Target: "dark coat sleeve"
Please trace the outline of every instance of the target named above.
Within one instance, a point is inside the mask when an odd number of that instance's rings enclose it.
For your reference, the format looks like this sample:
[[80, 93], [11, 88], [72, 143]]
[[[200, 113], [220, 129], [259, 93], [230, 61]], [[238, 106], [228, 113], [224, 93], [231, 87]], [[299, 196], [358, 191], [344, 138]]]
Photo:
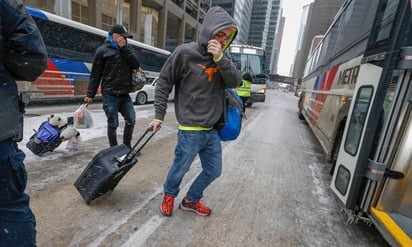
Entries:
[[20, 1], [10, 1], [6, 0], [1, 2], [1, 17], [3, 33], [5, 39], [4, 62], [5, 66], [16, 79], [21, 79], [30, 81], [34, 81], [47, 67], [47, 50], [40, 33], [34, 21]]
[[120, 53], [122, 57], [123, 58], [124, 58], [132, 69], [136, 69], [140, 67], [140, 64], [134, 51], [131, 47], [127, 46], [122, 46], [124, 47], [120, 48]]
[[96, 94], [101, 81], [102, 75], [105, 65], [105, 61], [103, 56], [104, 48], [105, 47], [100, 47], [96, 52], [93, 63], [90, 75], [90, 80], [88, 86], [87, 97], [94, 98]]
[[21, 141], [23, 137], [23, 110], [19, 108], [18, 91], [16, 79], [21, 79], [29, 81], [34, 81], [44, 71], [47, 66], [47, 53], [46, 48], [39, 31], [36, 25], [20, 0], [1, 0], [0, 3], [0, 95], [0, 128], [0, 141], [11, 138], [15, 141]]

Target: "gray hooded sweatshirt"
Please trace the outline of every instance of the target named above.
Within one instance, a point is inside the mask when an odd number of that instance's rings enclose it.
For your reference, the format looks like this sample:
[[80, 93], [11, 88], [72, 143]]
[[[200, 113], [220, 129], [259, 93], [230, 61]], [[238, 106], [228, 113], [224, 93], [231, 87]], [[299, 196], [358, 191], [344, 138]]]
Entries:
[[[236, 28], [236, 24], [226, 11], [219, 7], [212, 7], [207, 13], [200, 31], [198, 42], [194, 42], [178, 46], [166, 61], [160, 73], [159, 79], [155, 91], [155, 119], [163, 121], [167, 108], [168, 96], [174, 85], [175, 89], [175, 111], [176, 117], [180, 125], [179, 129], [194, 130], [211, 128], [217, 123], [223, 112], [223, 108], [224, 88], [229, 87], [234, 88], [238, 86], [241, 80], [241, 75], [232, 62], [227, 49], [230, 44], [229, 41], [224, 48], [224, 55], [221, 60], [215, 62], [211, 54], [207, 53], [207, 45], [209, 40], [213, 39], [216, 33], [226, 28]], [[237, 34], [236, 30], [231, 37], [235, 38]]]

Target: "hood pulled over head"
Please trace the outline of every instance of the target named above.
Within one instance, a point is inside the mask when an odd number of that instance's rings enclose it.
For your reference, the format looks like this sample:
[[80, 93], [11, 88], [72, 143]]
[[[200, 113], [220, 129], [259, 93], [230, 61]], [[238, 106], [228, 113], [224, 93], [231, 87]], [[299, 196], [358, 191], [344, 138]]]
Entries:
[[231, 41], [223, 48], [226, 49], [235, 38], [237, 34], [237, 26], [235, 22], [231, 16], [223, 9], [220, 7], [216, 6], [209, 9], [205, 16], [202, 26], [200, 30], [199, 40], [198, 42], [201, 47], [206, 51], [207, 45], [209, 40], [213, 39], [216, 33], [223, 29], [228, 28], [235, 28], [236, 30], [232, 33], [231, 37], [232, 37]]

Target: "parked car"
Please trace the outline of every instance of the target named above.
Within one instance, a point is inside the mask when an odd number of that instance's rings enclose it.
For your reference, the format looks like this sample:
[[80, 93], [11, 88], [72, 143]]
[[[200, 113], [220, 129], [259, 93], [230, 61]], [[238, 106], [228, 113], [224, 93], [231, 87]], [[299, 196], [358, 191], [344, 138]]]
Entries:
[[[156, 84], [158, 80], [158, 77], [154, 78], [147, 78], [147, 82], [142, 89], [139, 90], [133, 93], [129, 94], [132, 100], [135, 105], [141, 105], [149, 103], [154, 101], [155, 89]], [[169, 100], [174, 100], [174, 87], [172, 91], [169, 95]]]

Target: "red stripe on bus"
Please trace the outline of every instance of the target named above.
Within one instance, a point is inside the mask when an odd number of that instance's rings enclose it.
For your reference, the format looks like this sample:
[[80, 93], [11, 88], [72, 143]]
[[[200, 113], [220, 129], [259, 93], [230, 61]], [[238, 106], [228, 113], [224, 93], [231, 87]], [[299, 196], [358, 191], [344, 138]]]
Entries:
[[[46, 80], [42, 78], [55, 78], [64, 79], [67, 77], [62, 73], [55, 73], [60, 71], [59, 70], [49, 58], [48, 61], [48, 67], [47, 67], [45, 72], [41, 74], [41, 76], [36, 80], [32, 83], [34, 84], [38, 83], [43, 82]], [[64, 80], [55, 80], [60, 82]], [[49, 71], [53, 71], [53, 73], [47, 72]], [[53, 82], [55, 82], [54, 80]]]
[[[328, 95], [322, 93], [318, 93], [315, 98], [313, 103], [312, 104], [312, 109], [313, 113], [310, 115], [313, 117], [314, 121], [317, 121], [319, 115], [323, 108], [324, 103], [327, 99]], [[332, 86], [334, 80], [338, 71], [339, 67], [340, 66], [336, 66], [324, 74], [322, 82], [320, 88], [321, 91], [329, 91]], [[314, 113], [316, 113], [316, 117], [315, 115]]]
[[37, 86], [38, 91], [39, 90], [54, 91], [65, 91], [69, 90], [73, 91], [75, 89], [72, 87], [53, 87], [41, 86]]
[[75, 94], [72, 92], [50, 92], [44, 91], [46, 92], [42, 92], [44, 96], [62, 96], [69, 95], [73, 96]]
[[41, 79], [34, 82], [33, 81], [33, 85], [38, 85], [36, 86], [45, 85], [51, 85], [68, 86], [73, 86], [70, 81], [71, 80], [55, 80], [45, 79]]
[[400, 60], [412, 60], [412, 56], [400, 56]]
[[321, 90], [330, 91], [330, 89], [332, 85], [339, 68], [339, 66], [336, 66], [330, 70], [329, 71], [325, 73], [324, 79], [321, 86]]

